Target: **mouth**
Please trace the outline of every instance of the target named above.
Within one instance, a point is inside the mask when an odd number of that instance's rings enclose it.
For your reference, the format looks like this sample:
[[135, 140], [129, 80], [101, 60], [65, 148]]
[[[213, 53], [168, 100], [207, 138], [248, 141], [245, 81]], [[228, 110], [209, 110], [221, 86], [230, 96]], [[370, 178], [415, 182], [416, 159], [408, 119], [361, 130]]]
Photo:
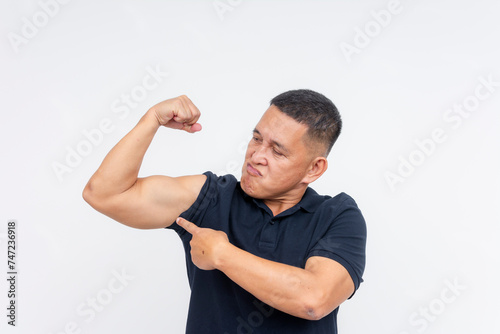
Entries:
[[247, 171], [250, 175], [255, 176], [262, 176], [262, 174], [256, 169], [249, 164], [247, 164]]

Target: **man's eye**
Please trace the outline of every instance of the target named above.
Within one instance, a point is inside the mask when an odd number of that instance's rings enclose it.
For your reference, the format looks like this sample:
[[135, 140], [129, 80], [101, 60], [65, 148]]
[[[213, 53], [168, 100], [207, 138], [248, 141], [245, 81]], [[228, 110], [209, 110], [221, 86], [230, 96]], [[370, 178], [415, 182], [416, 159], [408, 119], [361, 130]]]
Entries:
[[282, 157], [280, 156], [284, 156], [285, 155], [280, 152], [274, 149], [273, 148], [273, 153], [277, 156]]

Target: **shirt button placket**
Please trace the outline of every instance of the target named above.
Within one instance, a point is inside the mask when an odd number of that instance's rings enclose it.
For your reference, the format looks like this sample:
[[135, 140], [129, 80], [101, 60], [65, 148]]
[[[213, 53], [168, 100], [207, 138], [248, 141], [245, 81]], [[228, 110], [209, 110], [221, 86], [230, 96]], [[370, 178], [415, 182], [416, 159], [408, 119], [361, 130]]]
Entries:
[[261, 234], [260, 243], [261, 246], [274, 248], [276, 246], [276, 242], [278, 231], [278, 225], [280, 224], [275, 224], [279, 221], [277, 219], [271, 218], [268, 223], [266, 223], [263, 227]]

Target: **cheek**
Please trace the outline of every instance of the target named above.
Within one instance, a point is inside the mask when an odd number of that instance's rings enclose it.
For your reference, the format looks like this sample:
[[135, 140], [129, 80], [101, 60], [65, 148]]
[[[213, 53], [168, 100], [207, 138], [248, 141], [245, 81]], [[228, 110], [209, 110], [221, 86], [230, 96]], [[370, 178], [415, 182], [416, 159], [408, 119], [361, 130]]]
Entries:
[[291, 182], [295, 182], [297, 178], [301, 177], [302, 173], [301, 174], [302, 170], [297, 164], [291, 163], [275, 163], [274, 165], [274, 169], [275, 177], [276, 177], [281, 180], [279, 181], [284, 183]]

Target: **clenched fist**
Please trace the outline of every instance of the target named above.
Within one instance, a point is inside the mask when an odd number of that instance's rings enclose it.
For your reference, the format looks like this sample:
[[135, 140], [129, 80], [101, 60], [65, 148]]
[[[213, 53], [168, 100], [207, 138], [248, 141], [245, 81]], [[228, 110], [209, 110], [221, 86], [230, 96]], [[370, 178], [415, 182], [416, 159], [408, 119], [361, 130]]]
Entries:
[[181, 96], [163, 101], [150, 108], [149, 112], [154, 114], [160, 125], [175, 129], [180, 129], [192, 133], [202, 130], [201, 124], [197, 123], [198, 120], [201, 114], [198, 109], [187, 96], [181, 94]]

